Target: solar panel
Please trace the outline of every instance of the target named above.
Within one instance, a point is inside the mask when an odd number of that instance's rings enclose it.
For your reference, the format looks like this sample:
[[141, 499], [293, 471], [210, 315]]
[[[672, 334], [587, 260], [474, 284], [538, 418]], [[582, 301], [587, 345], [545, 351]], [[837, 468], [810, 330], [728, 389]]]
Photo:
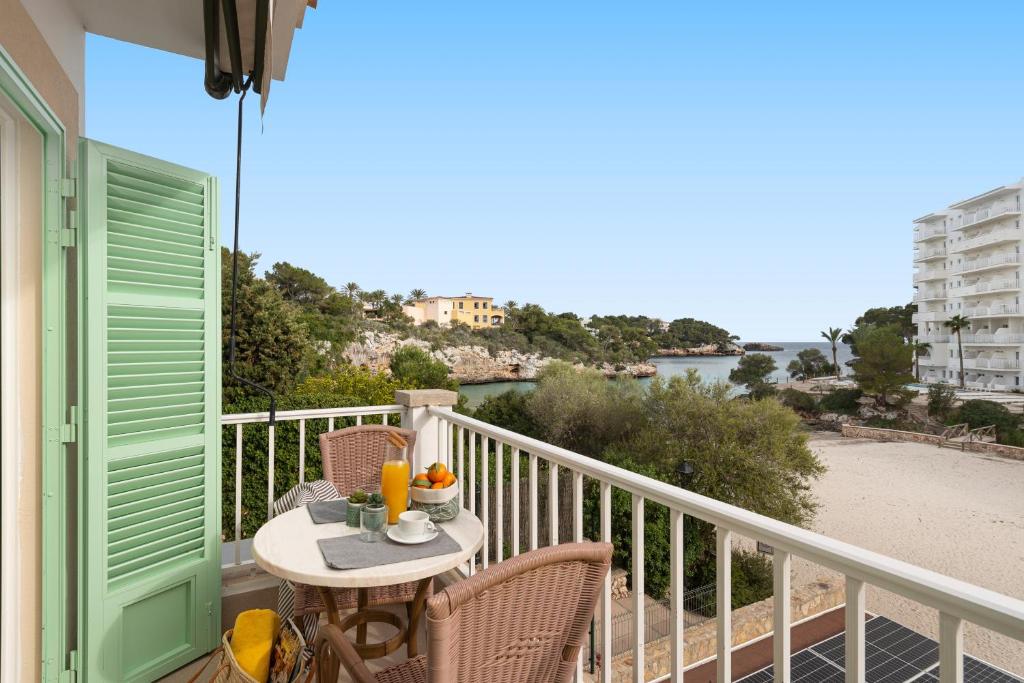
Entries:
[[[912, 680], [916, 683], [938, 683], [939, 643], [884, 617], [872, 617], [865, 623], [865, 678], [868, 683], [902, 683]], [[840, 634], [791, 655], [791, 683], [843, 683], [845, 676], [845, 634]], [[973, 657], [964, 656], [964, 683], [1024, 683], [1024, 679], [1017, 678]], [[773, 667], [769, 666], [741, 679], [742, 683], [770, 683], [774, 680]]]

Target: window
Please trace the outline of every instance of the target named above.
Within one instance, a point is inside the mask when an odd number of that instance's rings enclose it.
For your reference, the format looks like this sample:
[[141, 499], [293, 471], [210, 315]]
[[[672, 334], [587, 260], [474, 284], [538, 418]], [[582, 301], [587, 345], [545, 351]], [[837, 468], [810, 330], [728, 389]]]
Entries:
[[479, 322], [480, 316], [478, 315], [474, 315], [474, 322]]
[[464, 304], [461, 300], [459, 303], [458, 301], [458, 307], [461, 311], [464, 307]]
[[485, 309], [489, 308], [488, 307], [488, 303], [487, 302], [483, 302], [482, 308]]
[[480, 302], [474, 302], [474, 307], [475, 309], [479, 309], [480, 307]]

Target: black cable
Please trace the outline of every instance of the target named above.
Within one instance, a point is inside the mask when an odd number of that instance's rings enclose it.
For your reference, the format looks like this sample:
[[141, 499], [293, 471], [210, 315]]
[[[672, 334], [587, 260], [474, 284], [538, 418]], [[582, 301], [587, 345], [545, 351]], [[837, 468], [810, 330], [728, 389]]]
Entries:
[[276, 397], [273, 391], [264, 386], [238, 375], [235, 371], [236, 341], [237, 331], [237, 290], [239, 245], [240, 203], [240, 190], [243, 122], [243, 102], [253, 80], [251, 74], [243, 85], [238, 104], [236, 158], [236, 170], [232, 270], [230, 323], [228, 375], [242, 384], [258, 391], [269, 397], [270, 402], [269, 411], [269, 426], [274, 427], [276, 414]]

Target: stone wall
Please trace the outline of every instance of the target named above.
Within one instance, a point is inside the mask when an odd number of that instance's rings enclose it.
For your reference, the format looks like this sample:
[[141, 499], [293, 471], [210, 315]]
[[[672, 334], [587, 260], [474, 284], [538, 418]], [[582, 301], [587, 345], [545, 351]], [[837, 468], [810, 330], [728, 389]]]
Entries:
[[[939, 435], [858, 426], [842, 424], [842, 433], [843, 437], [862, 438], [891, 442], [896, 441], [922, 443], [940, 446], [946, 441]], [[1018, 460], [1024, 460], [1024, 448], [988, 442], [949, 442], [949, 447], [955, 448], [959, 446], [962, 451], [1003, 456]]]
[[[840, 577], [822, 577], [814, 582], [791, 590], [792, 622], [797, 622], [845, 604], [845, 584]], [[773, 598], [764, 600], [734, 611], [732, 615], [733, 646], [742, 644], [773, 632]], [[684, 633], [684, 667], [717, 655], [717, 624], [715, 619], [687, 629]], [[644, 658], [646, 681], [670, 674], [672, 638], [666, 637], [647, 643]], [[625, 683], [632, 680], [633, 654], [628, 652], [612, 662], [612, 680], [616, 683]], [[585, 680], [598, 680], [588, 673]]]

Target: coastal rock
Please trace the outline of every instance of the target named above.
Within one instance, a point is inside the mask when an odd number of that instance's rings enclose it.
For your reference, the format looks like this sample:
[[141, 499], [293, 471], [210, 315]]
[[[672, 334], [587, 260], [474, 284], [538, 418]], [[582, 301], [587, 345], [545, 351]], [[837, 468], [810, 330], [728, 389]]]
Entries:
[[[350, 344], [345, 350], [345, 356], [355, 365], [368, 367], [375, 371], [385, 371], [390, 365], [391, 359], [396, 350], [404, 346], [414, 346], [428, 352], [447, 366], [454, 379], [463, 384], [475, 384], [502, 381], [527, 381], [535, 379], [542, 368], [555, 359], [535, 353], [527, 353], [507, 349], [491, 354], [486, 347], [474, 345], [446, 347], [432, 351], [428, 342], [416, 339], [403, 339], [390, 332], [368, 331], [362, 341]], [[635, 377], [648, 377], [656, 374], [656, 367], [650, 363], [633, 363], [616, 365], [603, 363], [595, 367], [608, 377], [612, 377], [623, 374]]]
[[685, 348], [671, 348], [659, 349], [654, 356], [663, 357], [707, 356], [729, 356], [744, 355], [744, 349], [731, 342], [721, 346], [714, 344], [709, 344]]
[[743, 349], [748, 352], [772, 352], [783, 351], [784, 347], [767, 343], [751, 342], [743, 345]]

